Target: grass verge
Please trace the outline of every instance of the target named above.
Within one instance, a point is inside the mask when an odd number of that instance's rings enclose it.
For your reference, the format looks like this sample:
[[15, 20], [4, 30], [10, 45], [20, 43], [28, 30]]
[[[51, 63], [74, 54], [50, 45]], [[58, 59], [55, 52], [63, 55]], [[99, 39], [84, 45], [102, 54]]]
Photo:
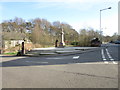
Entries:
[[3, 55], [17, 55], [17, 52], [13, 52], [11, 53], [3, 53]]

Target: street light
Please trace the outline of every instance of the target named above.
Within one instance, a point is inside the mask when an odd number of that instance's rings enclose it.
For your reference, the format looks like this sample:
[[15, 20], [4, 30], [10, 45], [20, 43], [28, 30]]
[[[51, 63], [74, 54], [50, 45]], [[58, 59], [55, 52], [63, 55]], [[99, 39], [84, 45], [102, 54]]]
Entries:
[[100, 12], [100, 31], [101, 41], [102, 43], [102, 35], [101, 24], [101, 12], [105, 10], [111, 9], [111, 7], [107, 7], [109, 8], [101, 9]]

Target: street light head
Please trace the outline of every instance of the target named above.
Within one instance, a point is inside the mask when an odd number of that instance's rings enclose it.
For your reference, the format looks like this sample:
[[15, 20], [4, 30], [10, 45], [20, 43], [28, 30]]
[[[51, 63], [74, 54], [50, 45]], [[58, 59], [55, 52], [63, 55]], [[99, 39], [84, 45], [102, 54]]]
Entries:
[[111, 9], [111, 7], [107, 7], [109, 8], [102, 9], [99, 11], [108, 10], [106, 9]]
[[111, 7], [107, 8], [110, 9], [111, 9]]

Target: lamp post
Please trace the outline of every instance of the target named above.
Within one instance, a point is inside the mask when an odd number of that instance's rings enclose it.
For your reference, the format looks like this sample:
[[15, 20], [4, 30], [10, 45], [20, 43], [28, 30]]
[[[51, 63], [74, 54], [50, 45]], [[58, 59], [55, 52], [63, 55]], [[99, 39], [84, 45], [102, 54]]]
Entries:
[[111, 7], [107, 7], [109, 8], [101, 9], [100, 12], [100, 32], [101, 42], [102, 44], [102, 35], [101, 24], [101, 12], [105, 10], [111, 9]]

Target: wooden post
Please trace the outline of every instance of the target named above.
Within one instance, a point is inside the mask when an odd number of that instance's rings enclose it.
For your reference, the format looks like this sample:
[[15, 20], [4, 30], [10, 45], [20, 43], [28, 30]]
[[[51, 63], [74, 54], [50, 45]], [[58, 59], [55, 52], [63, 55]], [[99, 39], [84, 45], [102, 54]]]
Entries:
[[25, 54], [24, 49], [24, 42], [22, 42], [22, 49], [21, 54], [24, 55]]
[[58, 40], [56, 40], [55, 45], [56, 48], [57, 46]]

